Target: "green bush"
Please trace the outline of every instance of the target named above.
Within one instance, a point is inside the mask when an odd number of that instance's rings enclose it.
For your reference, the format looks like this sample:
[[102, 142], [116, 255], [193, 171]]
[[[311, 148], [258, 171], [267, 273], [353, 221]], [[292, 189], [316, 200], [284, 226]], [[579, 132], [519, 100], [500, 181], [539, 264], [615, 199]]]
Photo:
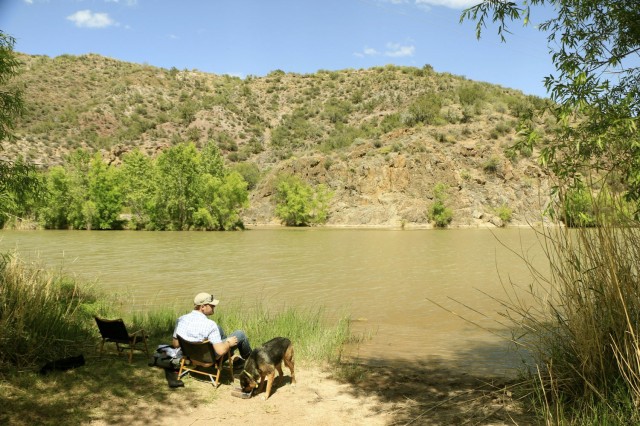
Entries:
[[502, 204], [502, 205], [496, 208], [496, 215], [505, 223], [507, 223], [511, 221], [513, 212], [511, 208], [504, 204]]
[[484, 171], [488, 173], [495, 173], [499, 170], [500, 162], [499, 158], [493, 156], [484, 162], [483, 166], [482, 166]]
[[332, 98], [325, 103], [324, 108], [323, 116], [328, 119], [332, 123], [345, 123], [352, 109], [352, 105], [348, 102]]
[[436, 92], [431, 92], [422, 95], [411, 104], [408, 109], [408, 115], [405, 121], [407, 125], [412, 126], [421, 123], [432, 125], [437, 123], [441, 118], [442, 99]]
[[569, 227], [592, 227], [596, 225], [596, 218], [594, 210], [594, 199], [588, 190], [582, 186], [571, 189], [566, 192], [562, 205], [562, 218], [565, 224]]
[[436, 227], [445, 227], [449, 225], [453, 218], [453, 212], [450, 208], [446, 207], [445, 202], [447, 198], [445, 185], [439, 182], [434, 188], [434, 200], [428, 212], [428, 218], [435, 223]]
[[484, 88], [480, 85], [476, 83], [468, 83], [460, 86], [457, 91], [458, 96], [460, 103], [464, 106], [473, 106], [480, 102], [484, 101], [486, 97], [486, 92]]
[[305, 226], [324, 223], [328, 217], [328, 203], [332, 195], [323, 184], [313, 187], [294, 175], [284, 175], [279, 177], [276, 187], [276, 205], [275, 214], [288, 226]]
[[247, 189], [251, 190], [255, 188], [261, 177], [260, 171], [258, 167], [255, 163], [251, 162], [243, 162], [233, 165], [232, 169], [240, 174], [244, 179], [247, 183]]

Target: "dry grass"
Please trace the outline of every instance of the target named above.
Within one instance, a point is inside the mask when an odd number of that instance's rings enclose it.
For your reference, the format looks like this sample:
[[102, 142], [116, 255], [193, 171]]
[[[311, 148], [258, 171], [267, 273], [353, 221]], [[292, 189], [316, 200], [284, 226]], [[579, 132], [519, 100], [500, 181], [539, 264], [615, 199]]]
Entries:
[[527, 289], [518, 288], [515, 284], [510, 288], [511, 296], [500, 302], [507, 308], [505, 315], [513, 329], [514, 341], [532, 355], [534, 361], [529, 368], [529, 387], [547, 424], [580, 424], [589, 423], [628, 424], [640, 421], [636, 408], [640, 402], [640, 350], [638, 339], [640, 320], [640, 284], [638, 266], [640, 262], [640, 230], [635, 222], [615, 226], [603, 221], [597, 228], [568, 229], [563, 227], [545, 228], [540, 232], [540, 242], [544, 247], [550, 270], [548, 274], [532, 269], [535, 282]]

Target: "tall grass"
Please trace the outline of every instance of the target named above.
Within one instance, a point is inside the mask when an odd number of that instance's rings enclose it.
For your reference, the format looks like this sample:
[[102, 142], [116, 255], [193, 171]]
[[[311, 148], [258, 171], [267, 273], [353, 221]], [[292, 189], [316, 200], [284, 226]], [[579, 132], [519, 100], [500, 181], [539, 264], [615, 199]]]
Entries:
[[533, 355], [534, 363], [528, 374], [547, 424], [638, 424], [640, 420], [640, 345], [638, 341], [640, 330], [640, 228], [634, 222], [615, 226], [605, 220], [593, 228], [570, 229], [562, 227], [547, 228], [539, 232], [551, 272], [546, 276], [533, 269], [536, 282], [529, 290], [533, 304], [516, 295], [503, 302], [507, 309], [506, 315], [517, 329], [516, 340]]
[[313, 362], [327, 361], [331, 362], [338, 361], [341, 355], [341, 350], [345, 343], [354, 341], [350, 331], [350, 323], [349, 318], [345, 316], [329, 324], [323, 308], [309, 309], [302, 309], [290, 307], [273, 313], [261, 305], [250, 308], [244, 308], [240, 305], [227, 307], [220, 307], [219, 316], [214, 318], [227, 333], [237, 329], [243, 329], [247, 334], [254, 348], [274, 337], [281, 336], [289, 338], [294, 344], [296, 357]]
[[63, 274], [53, 274], [42, 269], [25, 264], [15, 254], [5, 254], [0, 257], [0, 367], [4, 368], [7, 364], [22, 368], [48, 360], [67, 356], [79, 350], [92, 340], [93, 332], [88, 321], [99, 302], [90, 288], [83, 288], [72, 278]]
[[[346, 315], [334, 321], [328, 321], [323, 308], [311, 309], [302, 309], [291, 307], [276, 311], [270, 311], [261, 304], [249, 307], [234, 303], [217, 307], [216, 312], [212, 317], [228, 335], [235, 330], [243, 330], [254, 348], [274, 337], [282, 336], [290, 339], [294, 343], [296, 358], [312, 362], [336, 362], [340, 360], [343, 345], [356, 341], [350, 332], [350, 320]], [[153, 311], [134, 313], [131, 322], [141, 327], [154, 339], [161, 343], [170, 343], [176, 319], [185, 312], [179, 312], [174, 309], [165, 308]]]

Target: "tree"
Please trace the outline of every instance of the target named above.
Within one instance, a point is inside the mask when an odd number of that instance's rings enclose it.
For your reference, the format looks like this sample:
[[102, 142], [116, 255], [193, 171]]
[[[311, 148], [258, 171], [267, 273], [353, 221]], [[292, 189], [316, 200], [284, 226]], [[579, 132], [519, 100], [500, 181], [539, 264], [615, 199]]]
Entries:
[[119, 216], [122, 210], [123, 203], [122, 201], [123, 197], [118, 184], [117, 174], [116, 169], [107, 165], [103, 160], [101, 154], [95, 154], [90, 163], [88, 186], [89, 203], [87, 209], [93, 213], [91, 217], [86, 218], [92, 229], [116, 229], [120, 227], [121, 223]]
[[328, 203], [331, 197], [331, 194], [324, 185], [319, 185], [315, 188], [304, 182], [298, 177], [293, 175], [281, 176], [276, 187], [276, 205], [275, 214], [288, 226], [307, 226], [313, 224], [320, 224], [326, 222], [328, 215]]
[[12, 87], [9, 83], [12, 78], [18, 75], [20, 64], [13, 50], [15, 43], [15, 39], [0, 30], [0, 132], [0, 141], [13, 137], [12, 131], [15, 127], [15, 119], [21, 116], [24, 112], [23, 94], [21, 89], [16, 87]]
[[69, 177], [65, 169], [61, 166], [55, 166], [48, 171], [45, 178], [45, 201], [38, 212], [38, 216], [46, 229], [65, 229], [69, 227], [68, 215], [68, 211], [70, 203], [69, 186]]
[[200, 163], [200, 157], [194, 145], [182, 143], [172, 147], [161, 154], [156, 161], [157, 173], [157, 187], [154, 211], [154, 223], [161, 229], [187, 230], [193, 222], [193, 215], [199, 207], [199, 196], [201, 172]]
[[67, 206], [67, 218], [70, 226], [75, 229], [89, 229], [91, 225], [90, 217], [94, 214], [94, 210], [92, 206], [89, 202], [89, 181], [88, 177], [89, 173], [91, 156], [86, 150], [78, 149], [70, 154], [66, 160], [66, 169], [68, 178], [69, 202]]
[[224, 174], [224, 160], [217, 145], [214, 141], [208, 141], [201, 151], [200, 155], [201, 157], [201, 165], [203, 172], [215, 177], [222, 177]]
[[453, 211], [448, 207], [445, 204], [447, 197], [445, 184], [441, 183], [437, 183], [434, 188], [434, 200], [428, 211], [428, 216], [430, 220], [434, 221], [435, 225], [442, 228], [448, 226], [451, 222], [453, 218]]
[[231, 230], [244, 227], [240, 216], [240, 210], [248, 205], [248, 196], [247, 183], [238, 172], [232, 171], [221, 177], [205, 174], [202, 194], [203, 202], [203, 207], [200, 208], [194, 218], [195, 225], [200, 228], [211, 230]]
[[120, 169], [120, 183], [124, 197], [124, 204], [131, 210], [131, 221], [137, 229], [143, 229], [150, 221], [150, 213], [153, 209], [153, 198], [155, 191], [155, 171], [154, 166], [150, 158], [143, 154], [140, 150], [137, 149], [126, 154], [123, 158], [123, 163]]
[[[15, 127], [15, 120], [24, 114], [23, 91], [19, 88], [10, 84], [12, 78], [19, 74], [20, 63], [13, 50], [15, 39], [0, 30], [0, 142], [6, 139], [12, 139], [14, 136], [12, 132]], [[3, 226], [8, 215], [16, 216], [23, 213], [23, 207], [18, 203], [38, 195], [40, 188], [40, 181], [36, 178], [36, 174], [32, 165], [22, 161], [15, 162], [0, 160], [0, 227]]]
[[[584, 185], [586, 177], [595, 178], [593, 186], [600, 186], [613, 176], [618, 176], [625, 184], [624, 195], [629, 199], [640, 201], [640, 137], [638, 131], [638, 118], [640, 114], [640, 65], [638, 61], [640, 50], [640, 3], [636, 0], [532, 0], [517, 2], [487, 0], [463, 12], [461, 20], [470, 19], [476, 21], [476, 34], [478, 38], [489, 20], [497, 24], [500, 37], [506, 41], [510, 22], [520, 20], [526, 25], [530, 24], [535, 8], [553, 8], [554, 15], [537, 26], [547, 34], [548, 46], [557, 73], [545, 78], [546, 88], [557, 105], [553, 111], [560, 126], [556, 136], [549, 140], [526, 137], [520, 141], [520, 146], [531, 149], [534, 143], [540, 143], [542, 163], [548, 165], [565, 186]], [[522, 134], [530, 135], [533, 130]]]
[[428, 125], [435, 124], [440, 117], [440, 111], [442, 107], [442, 100], [438, 94], [433, 92], [422, 95], [409, 106], [408, 115], [406, 119], [406, 123], [412, 126], [418, 123], [423, 123]]

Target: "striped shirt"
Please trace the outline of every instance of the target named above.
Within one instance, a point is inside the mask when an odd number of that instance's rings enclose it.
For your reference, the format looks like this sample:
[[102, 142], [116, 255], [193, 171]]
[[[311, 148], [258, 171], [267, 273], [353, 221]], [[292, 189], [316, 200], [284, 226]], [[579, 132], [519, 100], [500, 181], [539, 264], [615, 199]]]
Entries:
[[185, 340], [193, 342], [200, 342], [208, 339], [213, 344], [222, 342], [222, 339], [218, 325], [214, 321], [209, 319], [206, 315], [199, 311], [194, 310], [189, 313], [182, 316], [177, 319], [173, 337], [176, 338], [178, 334]]

